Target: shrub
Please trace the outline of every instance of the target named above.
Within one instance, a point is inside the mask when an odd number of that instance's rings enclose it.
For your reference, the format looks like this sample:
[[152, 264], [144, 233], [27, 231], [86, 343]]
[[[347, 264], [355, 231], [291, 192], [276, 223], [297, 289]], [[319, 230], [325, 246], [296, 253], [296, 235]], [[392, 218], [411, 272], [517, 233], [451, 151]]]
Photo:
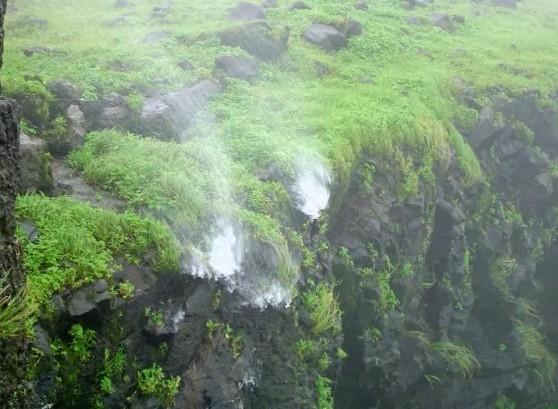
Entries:
[[153, 364], [152, 367], [140, 370], [137, 373], [137, 385], [138, 389], [142, 394], [158, 398], [165, 407], [171, 407], [178, 392], [180, 384], [180, 377], [167, 377], [160, 366]]
[[312, 330], [313, 334], [317, 336], [329, 331], [334, 334], [339, 334], [341, 331], [341, 310], [336, 296], [332, 287], [325, 283], [321, 283], [317, 285], [311, 284], [309, 289], [302, 294], [302, 301], [305, 308], [309, 313], [313, 324]]
[[119, 214], [106, 210], [97, 209], [85, 204], [74, 201], [68, 198], [49, 198], [37, 195], [19, 197], [16, 204], [16, 212], [19, 217], [33, 220], [41, 234], [37, 242], [28, 242], [23, 238], [25, 257], [24, 262], [28, 276], [29, 296], [40, 304], [46, 303], [52, 296], [63, 288], [76, 288], [100, 278], [108, 278], [111, 274], [113, 257], [123, 256], [133, 263], [140, 263], [142, 255], [151, 250], [155, 252], [151, 264], [156, 271], [172, 271], [178, 268], [178, 248], [171, 233], [160, 223], [148, 218], [143, 218], [130, 212]]
[[480, 364], [476, 358], [472, 349], [466, 346], [456, 344], [449, 342], [438, 342], [432, 344], [432, 351], [440, 356], [440, 357], [448, 366], [449, 370], [456, 371], [464, 378], [471, 378], [476, 371], [480, 368]]

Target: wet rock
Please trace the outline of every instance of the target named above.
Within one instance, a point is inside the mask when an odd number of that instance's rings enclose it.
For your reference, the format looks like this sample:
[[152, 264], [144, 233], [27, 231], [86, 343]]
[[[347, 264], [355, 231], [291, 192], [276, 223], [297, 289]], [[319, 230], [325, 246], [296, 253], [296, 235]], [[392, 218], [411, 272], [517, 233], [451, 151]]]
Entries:
[[246, 2], [239, 2], [234, 8], [230, 10], [228, 17], [233, 20], [262, 20], [266, 18], [264, 10], [259, 6], [255, 4]]
[[80, 317], [86, 314], [94, 312], [98, 313], [110, 304], [112, 297], [109, 291], [108, 283], [104, 280], [101, 279], [90, 285], [76, 291], [70, 296], [69, 300], [66, 304], [67, 311], [71, 317]]
[[117, 198], [105, 191], [91, 187], [82, 178], [77, 175], [75, 171], [69, 168], [60, 160], [55, 159], [52, 161], [55, 184], [54, 194], [58, 196], [62, 195], [70, 197], [78, 201], [89, 203], [91, 206], [114, 210], [124, 210], [128, 207], [126, 201]]
[[202, 345], [200, 352], [195, 358], [194, 363], [181, 375], [185, 382], [184, 387], [177, 397], [176, 409], [189, 409], [211, 407], [213, 402], [223, 402], [218, 406], [223, 409], [231, 409], [243, 407], [243, 400], [244, 390], [248, 390], [253, 386], [255, 371], [247, 356], [235, 357], [225, 337], [218, 333], [213, 336], [213, 340]]
[[53, 356], [53, 353], [50, 344], [48, 333], [38, 324], [33, 327], [35, 336], [33, 342], [33, 346], [39, 350], [44, 356], [49, 357]]
[[166, 17], [170, 12], [172, 8], [173, 4], [173, 0], [167, 0], [166, 2], [158, 6], [153, 7], [152, 11], [152, 15], [153, 17], [162, 18]]
[[51, 165], [46, 142], [37, 138], [31, 138], [27, 135], [21, 132], [20, 137], [21, 169], [21, 185], [20, 192], [29, 193], [34, 193], [38, 192], [49, 193], [53, 191], [53, 170]]
[[80, 101], [80, 109], [84, 112], [87, 124], [87, 129], [95, 130], [109, 128], [123, 128], [131, 118], [131, 112], [125, 99], [122, 95], [113, 92], [96, 101]]
[[263, 2], [262, 0], [261, 6], [264, 8], [276, 8], [280, 5], [279, 4], [277, 0], [264, 0]]
[[342, 28], [347, 38], [360, 35], [362, 32], [362, 25], [358, 22], [357, 21], [352, 19], [348, 19]]
[[517, 0], [493, 0], [492, 3], [494, 6], [507, 8], [516, 9], [517, 9]]
[[207, 284], [200, 284], [196, 289], [192, 296], [189, 297], [186, 302], [186, 314], [189, 316], [193, 316], [208, 317], [211, 315], [213, 308], [212, 306], [213, 302], [213, 293]]
[[78, 105], [70, 105], [66, 111], [66, 115], [69, 131], [69, 137], [70, 147], [72, 150], [80, 148], [84, 145], [86, 132], [85, 128], [86, 122], [84, 113], [80, 109]]
[[149, 267], [130, 264], [122, 261], [123, 266], [122, 270], [115, 273], [113, 277], [117, 280], [130, 282], [134, 287], [136, 295], [140, 295], [146, 292], [155, 284], [157, 277]]
[[442, 14], [436, 13], [431, 15], [430, 16], [430, 20], [432, 24], [446, 31], [453, 31], [455, 28], [451, 20], [449, 15], [446, 14]]
[[153, 45], [158, 44], [170, 38], [170, 36], [168, 32], [164, 31], [156, 31], [148, 33], [144, 38], [142, 42]]
[[291, 4], [287, 7], [287, 9], [292, 11], [297, 10], [309, 10], [312, 8], [302, 1], [298, 1]]
[[257, 76], [259, 71], [257, 62], [254, 59], [233, 56], [229, 55], [224, 55], [217, 58], [215, 62], [216, 67], [222, 70], [231, 77], [249, 81], [255, 79]]
[[276, 59], [287, 50], [289, 32], [288, 28], [274, 27], [265, 22], [257, 22], [253, 23], [249, 23], [222, 31], [218, 35], [222, 44], [231, 47], [239, 47], [253, 56], [265, 61], [271, 61]]
[[30, 220], [25, 219], [23, 220], [18, 220], [17, 224], [19, 228], [23, 230], [25, 233], [26, 238], [31, 242], [36, 242], [39, 238], [40, 235], [36, 225]]
[[31, 47], [27, 47], [23, 49], [23, 52], [26, 57], [31, 57], [34, 55], [46, 55], [59, 56], [63, 56], [67, 55], [67, 53], [63, 51], [56, 49], [47, 47], [37, 46], [33, 46]]
[[215, 82], [208, 80], [203, 80], [194, 85], [172, 93], [166, 94], [158, 98], [147, 98], [142, 109], [140, 119], [142, 131], [163, 140], [184, 140], [188, 135], [188, 130], [192, 125], [198, 113], [203, 110], [210, 100], [220, 92], [220, 88]]
[[189, 71], [194, 69], [194, 67], [188, 60], [184, 59], [180, 61], [177, 63], [178, 67], [185, 71]]
[[79, 89], [73, 84], [71, 82], [64, 79], [60, 79], [49, 83], [47, 87], [49, 91], [55, 98], [53, 106], [54, 110], [58, 113], [64, 113], [71, 104], [75, 104], [79, 103], [80, 96], [81, 94]]
[[355, 9], [363, 11], [365, 11], [369, 9], [369, 6], [367, 2], [368, 1], [360, 0], [354, 3], [356, 4], [354, 5]]
[[426, 7], [432, 4], [433, 2], [433, 0], [406, 0], [406, 5], [408, 8], [421, 7]]
[[341, 49], [347, 45], [347, 37], [338, 29], [332, 26], [318, 23], [315, 23], [303, 33], [303, 39], [313, 44], [317, 45], [321, 48], [327, 51], [333, 51]]

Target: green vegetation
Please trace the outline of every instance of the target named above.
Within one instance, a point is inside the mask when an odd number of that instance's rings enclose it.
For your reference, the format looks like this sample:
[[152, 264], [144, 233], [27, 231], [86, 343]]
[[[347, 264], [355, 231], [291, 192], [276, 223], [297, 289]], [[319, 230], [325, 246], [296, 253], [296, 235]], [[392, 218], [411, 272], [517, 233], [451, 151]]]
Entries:
[[317, 409], [333, 409], [334, 405], [333, 401], [333, 397], [331, 384], [331, 380], [325, 377], [318, 375], [316, 379], [316, 387], [318, 402]]
[[36, 196], [22, 196], [17, 200], [16, 209], [18, 217], [33, 220], [41, 234], [37, 242], [29, 242], [21, 235], [24, 245], [25, 256], [24, 260], [28, 278], [28, 295], [30, 299], [42, 305], [48, 302], [53, 295], [64, 288], [76, 288], [100, 278], [110, 278], [114, 267], [113, 257], [122, 256], [136, 264], [147, 251], [153, 251], [152, 266], [157, 271], [175, 271], [178, 267], [178, 249], [169, 231], [160, 223], [148, 218], [144, 218], [129, 212], [118, 214], [110, 211], [93, 208], [66, 198], [52, 198]]
[[57, 373], [55, 391], [56, 401], [64, 406], [70, 408], [80, 408], [83, 403], [90, 402], [92, 397], [88, 395], [88, 390], [84, 387], [82, 377], [86, 376], [86, 367], [92, 358], [97, 336], [94, 330], [84, 329], [81, 325], [77, 324], [72, 326], [69, 332], [70, 340], [67, 344], [60, 340], [56, 340], [51, 346], [58, 366]]
[[458, 345], [450, 342], [437, 342], [432, 344], [432, 351], [436, 354], [448, 365], [448, 370], [455, 371], [458, 373], [464, 378], [471, 378], [478, 369], [480, 369], [480, 365], [474, 354], [474, 353], [470, 347], [462, 345]]
[[149, 368], [143, 369], [137, 372], [137, 386], [139, 391], [143, 394], [149, 396], [153, 396], [157, 398], [167, 407], [172, 407], [180, 385], [181, 380], [179, 376], [173, 377], [167, 377], [160, 366], [154, 364]]
[[313, 325], [312, 331], [314, 335], [318, 336], [328, 332], [335, 334], [341, 333], [341, 317], [342, 313], [337, 298], [331, 286], [325, 283], [310, 284], [310, 288], [302, 294], [302, 300], [304, 307], [310, 315]]
[[495, 404], [495, 409], [515, 409], [516, 405], [514, 401], [504, 395], [500, 395], [502, 396], [499, 396]]
[[[5, 284], [5, 280], [0, 279], [0, 340], [7, 339], [21, 335], [25, 333], [29, 319], [34, 312], [33, 306], [29, 301], [26, 295], [26, 290], [22, 289], [14, 295], [9, 294], [10, 288], [8, 284]], [[1, 273], [0, 277], [4, 277], [6, 273]]]
[[161, 311], [156, 309], [153, 309], [149, 307], [146, 307], [144, 311], [144, 315], [148, 320], [149, 324], [150, 324], [156, 327], [163, 327], [165, 323], [163, 315]]
[[555, 391], [555, 383], [557, 363], [554, 354], [549, 351], [546, 345], [546, 338], [534, 327], [517, 320], [515, 324], [515, 329], [521, 338], [521, 344], [523, 352], [527, 360], [534, 366], [533, 373], [548, 391]]

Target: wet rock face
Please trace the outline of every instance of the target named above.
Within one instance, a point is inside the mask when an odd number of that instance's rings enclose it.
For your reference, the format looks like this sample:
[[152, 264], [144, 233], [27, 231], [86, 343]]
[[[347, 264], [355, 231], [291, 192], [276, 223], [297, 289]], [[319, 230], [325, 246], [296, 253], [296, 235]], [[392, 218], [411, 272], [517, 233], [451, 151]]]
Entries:
[[216, 67], [222, 70], [231, 77], [249, 81], [255, 79], [258, 74], [258, 64], [252, 59], [225, 55], [217, 58], [215, 63]]
[[303, 33], [303, 38], [307, 41], [318, 46], [327, 51], [334, 51], [342, 48], [347, 45], [347, 39], [343, 32], [336, 28], [325, 24], [315, 23]]
[[139, 128], [142, 133], [154, 136], [163, 140], [174, 140], [181, 141], [188, 137], [188, 130], [193, 124], [197, 116], [220, 91], [220, 86], [216, 83], [210, 80], [203, 80], [194, 85], [172, 93], [166, 94], [158, 98], [146, 98], [139, 120], [140, 124]]
[[259, 6], [255, 4], [246, 2], [239, 2], [229, 13], [229, 18], [233, 20], [260, 20], [266, 18], [264, 10]]
[[21, 132], [20, 139], [20, 149], [22, 161], [21, 164], [21, 184], [20, 191], [28, 193], [42, 192], [47, 194], [53, 191], [53, 170], [51, 165], [46, 142], [37, 138], [32, 139], [27, 135]]
[[[376, 403], [378, 408], [405, 408], [411, 398], [415, 408], [436, 408], [483, 409], [494, 406], [495, 397], [504, 393], [512, 396], [520, 407], [530, 407], [546, 393], [542, 384], [527, 367], [534, 364], [524, 354], [520, 322], [548, 335], [550, 349], [558, 333], [555, 315], [557, 281], [555, 277], [556, 247], [538, 244], [538, 237], [554, 225], [551, 210], [556, 203], [556, 178], [549, 173], [550, 159], [556, 160], [554, 111], [539, 109], [532, 94], [509, 100], [495, 97], [491, 108], [483, 108], [469, 95], [469, 105], [479, 110], [479, 120], [475, 128], [465, 135], [474, 149], [490, 182], [490, 193], [479, 187], [465, 189], [455, 178], [456, 169], [451, 166], [447, 173], [439, 174], [433, 186], [422, 186], [416, 196], [401, 200], [394, 188], [400, 176], [394, 175], [388, 159], [365, 159], [366, 163], [376, 169], [373, 190], [362, 191], [358, 166], [348, 191], [343, 193], [343, 201], [334, 217], [330, 240], [336, 249], [346, 248], [356, 266], [348, 269], [340, 257], [335, 259], [332, 268], [344, 282], [338, 290], [344, 307], [345, 349], [350, 356], [342, 370], [336, 392], [336, 402], [347, 408], [365, 409]], [[382, 261], [387, 255], [392, 265], [410, 262], [413, 266], [412, 279], [403, 279], [393, 272], [389, 283], [400, 303], [392, 312], [377, 313], [381, 293], [377, 284], [369, 285], [355, 270], [365, 267], [384, 272], [387, 266]], [[485, 375], [469, 379], [459, 376], [434, 350], [447, 341], [470, 345]], [[544, 320], [533, 319], [519, 311], [521, 304], [538, 305]], [[443, 380], [431, 389], [424, 377], [431, 373]], [[487, 194], [494, 192], [496, 202], [488, 210], [482, 203]], [[529, 225], [509, 216], [512, 203], [524, 220], [531, 220]], [[362, 380], [359, 384], [344, 382], [348, 378]], [[372, 327], [380, 331], [375, 334], [366, 331]], [[368, 245], [373, 247], [372, 257]]]
[[222, 44], [231, 47], [240, 47], [248, 53], [255, 57], [264, 61], [272, 61], [277, 59], [286, 51], [289, 37], [289, 31], [287, 28], [273, 27], [265, 22], [257, 22], [253, 23], [248, 23], [219, 32], [218, 35]]
[[[25, 274], [21, 258], [21, 250], [15, 235], [16, 225], [14, 211], [14, 207], [16, 195], [20, 188], [20, 173], [19, 130], [17, 114], [17, 106], [14, 101], [4, 99], [0, 96], [0, 283], [3, 297], [15, 295], [25, 284]], [[0, 401], [0, 405], [13, 408], [27, 408], [31, 406], [26, 385], [24, 381], [26, 364], [26, 346], [23, 336], [7, 340], [0, 340]], [[4, 33], [3, 28], [4, 16], [7, 4], [6, 0], [0, 0], [0, 68], [2, 63], [2, 57]]]

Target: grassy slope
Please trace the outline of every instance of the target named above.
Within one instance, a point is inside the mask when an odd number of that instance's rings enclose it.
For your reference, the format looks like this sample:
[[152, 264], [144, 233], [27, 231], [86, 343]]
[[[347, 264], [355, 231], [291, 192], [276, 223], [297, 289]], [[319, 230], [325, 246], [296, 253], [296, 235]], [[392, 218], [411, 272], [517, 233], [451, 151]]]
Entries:
[[[362, 152], [393, 155], [416, 170], [433, 162], [448, 165], [452, 148], [456, 152], [464, 183], [473, 183], [482, 177], [476, 158], [452, 125], [456, 121], [464, 125], [473, 123], [476, 114], [458, 105], [454, 97], [455, 78], [459, 78], [480, 92], [497, 87], [504, 93], [514, 96], [532, 88], [540, 91], [544, 98], [558, 82], [558, 52], [556, 20], [558, 7], [552, 0], [524, 0], [517, 11], [477, 5], [480, 15], [474, 18], [468, 1], [437, 0], [432, 7], [411, 11], [404, 10], [397, 0], [375, 0], [368, 11], [355, 11], [352, 1], [308, 0], [312, 10], [288, 11], [284, 0], [279, 8], [268, 11], [268, 20], [291, 28], [289, 52], [276, 64], [262, 64], [261, 79], [252, 85], [234, 80], [212, 106], [217, 122], [199, 125], [197, 136], [180, 148], [171, 142], [163, 143], [105, 132], [91, 136], [85, 149], [72, 158], [90, 180], [106, 187], [137, 204], [169, 212], [173, 222], [178, 220], [193, 232], [204, 231], [206, 223], [235, 204], [238, 215], [276, 242], [285, 242], [288, 199], [287, 187], [276, 182], [260, 181], [256, 176], [272, 167], [280, 169], [288, 182], [298, 156], [317, 151], [328, 161], [337, 182], [349, 176]], [[26, 75], [38, 75], [45, 81], [64, 77], [78, 84], [88, 99], [116, 90], [127, 94], [155, 86], [169, 90], [212, 74], [214, 57], [224, 52], [243, 53], [220, 46], [213, 33], [232, 23], [226, 20], [226, 10], [235, 4], [234, 0], [176, 2], [170, 16], [163, 22], [151, 16], [153, 1], [135, 1], [138, 7], [125, 24], [110, 28], [103, 24], [124, 12], [113, 8], [113, 0], [85, 1], [55, 0], [48, 2], [21, 0], [18, 14], [8, 17], [8, 36], [3, 81], [9, 87]], [[299, 35], [312, 21], [331, 22], [353, 17], [364, 25], [363, 35], [350, 40], [349, 47], [336, 53], [326, 53], [303, 41]], [[465, 15], [466, 23], [450, 34], [428, 24], [416, 28], [405, 23], [409, 15], [427, 16], [436, 11]], [[68, 52], [66, 56], [23, 56], [21, 48], [38, 45], [52, 47]], [[47, 30], [23, 28], [17, 21], [25, 15], [35, 15], [50, 20]], [[142, 40], [147, 33], [166, 29], [173, 37], [159, 46], [146, 45]], [[329, 66], [330, 74], [318, 79], [314, 66], [316, 61]], [[176, 64], [186, 57], [196, 69], [185, 73]], [[123, 72], [109, 68], [115, 59], [133, 67]], [[410, 158], [396, 151], [412, 153]]]

